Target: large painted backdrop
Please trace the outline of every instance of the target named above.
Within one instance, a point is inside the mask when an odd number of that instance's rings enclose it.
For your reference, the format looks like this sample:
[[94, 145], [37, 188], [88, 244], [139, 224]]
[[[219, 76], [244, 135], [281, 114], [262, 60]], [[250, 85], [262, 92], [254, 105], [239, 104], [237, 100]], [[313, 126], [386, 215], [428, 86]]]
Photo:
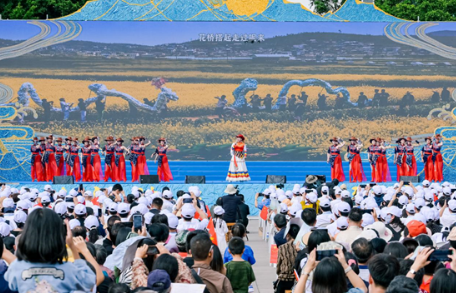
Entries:
[[[436, 128], [446, 126], [449, 122], [434, 115], [444, 112], [455, 105], [452, 94], [456, 84], [456, 23], [323, 23], [147, 22], [1, 21], [0, 26], [0, 103], [14, 108], [14, 113], [7, 112], [9, 124], [29, 134], [20, 138], [31, 139], [33, 132], [82, 138], [88, 135], [123, 137], [126, 141], [133, 136], [142, 135], [155, 142], [158, 137], [167, 136], [175, 160], [225, 160], [229, 158], [229, 146], [239, 132], [247, 137], [250, 160], [324, 160], [329, 137], [337, 136], [347, 139], [354, 134], [366, 144], [371, 135], [392, 141], [395, 137], [432, 134]], [[20, 137], [8, 130], [3, 138], [3, 150], [14, 147]], [[81, 109], [87, 107], [86, 120], [81, 117]], [[225, 103], [219, 100], [224, 95], [227, 107], [216, 109]], [[26, 156], [26, 146], [21, 152], [21, 158]]]

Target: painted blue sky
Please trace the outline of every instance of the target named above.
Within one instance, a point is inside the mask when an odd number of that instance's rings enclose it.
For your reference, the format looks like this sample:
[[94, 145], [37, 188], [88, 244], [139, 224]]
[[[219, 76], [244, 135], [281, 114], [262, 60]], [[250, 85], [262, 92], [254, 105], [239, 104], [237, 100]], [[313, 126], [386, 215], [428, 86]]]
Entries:
[[[242, 34], [247, 33], [264, 34], [266, 38], [282, 35], [309, 32], [337, 32], [367, 35], [383, 35], [383, 30], [387, 23], [323, 22], [141, 22], [81, 21], [83, 29], [77, 40], [90, 41], [106, 43], [127, 43], [145, 45], [156, 45], [170, 43], [180, 43], [190, 41], [198, 38], [200, 33], [235, 33]], [[24, 21], [0, 20], [0, 39], [25, 40], [39, 33], [39, 28]], [[429, 28], [426, 32], [446, 30], [456, 30], [456, 23], [439, 23], [439, 25]], [[414, 27], [418, 24], [413, 24], [408, 33], [413, 34]], [[55, 26], [51, 24], [54, 33], [56, 31]]]

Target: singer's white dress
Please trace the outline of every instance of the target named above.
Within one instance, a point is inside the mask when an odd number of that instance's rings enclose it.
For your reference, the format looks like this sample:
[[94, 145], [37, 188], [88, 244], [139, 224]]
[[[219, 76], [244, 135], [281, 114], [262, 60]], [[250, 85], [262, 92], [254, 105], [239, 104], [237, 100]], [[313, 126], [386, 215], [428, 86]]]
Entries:
[[231, 155], [231, 159], [227, 177], [226, 176], [226, 181], [232, 182], [247, 181], [251, 180], [246, 166], [245, 159], [247, 153], [247, 149], [246, 145], [242, 142], [233, 143], [230, 151]]

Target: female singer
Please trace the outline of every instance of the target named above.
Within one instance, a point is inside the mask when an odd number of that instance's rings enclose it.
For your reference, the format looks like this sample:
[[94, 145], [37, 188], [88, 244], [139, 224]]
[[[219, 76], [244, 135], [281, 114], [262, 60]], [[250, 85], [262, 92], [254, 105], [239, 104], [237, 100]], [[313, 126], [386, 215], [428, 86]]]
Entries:
[[360, 155], [360, 151], [363, 147], [362, 143], [355, 137], [349, 138], [350, 144], [347, 148], [348, 157], [349, 163], [349, 182], [361, 182], [366, 181], [366, 178], [363, 169]]
[[400, 177], [403, 176], [407, 176], [406, 170], [406, 161], [405, 163], [406, 157], [405, 138], [401, 137], [403, 138], [399, 138], [396, 142], [398, 144], [395, 149], [395, 153], [394, 162], [396, 163], [397, 169], [397, 181], [400, 181]]
[[440, 134], [436, 134], [434, 138], [435, 138], [435, 140], [432, 145], [433, 153], [434, 173], [434, 178], [433, 178], [436, 182], [439, 181], [439, 182], [443, 181], [443, 159], [441, 153], [441, 148], [443, 144], [441, 135]]
[[145, 154], [147, 146], [148, 146], [152, 143], [149, 141], [146, 145], [145, 143], [145, 139], [144, 135], [139, 137], [141, 149], [140, 154], [138, 158], [139, 171], [139, 175], [149, 175], [149, 171], [148, 169], [147, 162]]
[[426, 137], [425, 140], [426, 144], [422, 147], [421, 154], [424, 165], [425, 180], [432, 181], [434, 180], [434, 165], [432, 159], [432, 150], [433, 152], [432, 138], [430, 137]]
[[69, 163], [70, 159], [70, 149], [72, 141], [72, 139], [71, 137], [67, 137], [66, 139], [65, 137], [65, 145], [63, 146], [64, 152], [64, 157], [66, 173], [67, 176], [71, 176], [71, 167]]
[[[406, 161], [405, 159], [406, 165], [406, 170], [405, 176], [416, 176], [417, 174], [417, 167], [416, 160], [414, 155], [414, 145], [412, 143], [412, 139], [413, 138], [409, 137], [407, 139], [405, 148], [406, 152]], [[419, 146], [419, 142], [417, 141], [415, 142], [417, 143], [415, 146]]]
[[333, 143], [328, 149], [327, 156], [327, 161], [331, 166], [331, 179], [338, 179], [340, 183], [341, 182], [345, 180], [345, 177], [342, 166], [342, 162], [340, 154], [340, 150], [345, 144], [346, 143], [339, 138], [334, 137], [329, 141]]
[[387, 153], [387, 149], [391, 147], [387, 146], [386, 142], [384, 139], [378, 138], [378, 142], [380, 145], [380, 149], [378, 161], [380, 162], [380, 166], [381, 182], [390, 182], [392, 181], [387, 160], [386, 153]]
[[105, 175], [104, 179], [106, 183], [110, 178], [112, 182], [117, 181], [114, 170], [115, 170], [115, 161], [113, 158], [114, 152], [115, 150], [114, 139], [111, 135], [105, 139], [106, 144], [103, 149], [103, 152], [105, 156]]
[[114, 171], [116, 175], [115, 176], [116, 180], [119, 181], [126, 181], [126, 167], [125, 163], [124, 152], [129, 155], [129, 150], [121, 144], [125, 141], [121, 138], [117, 138], [115, 148], [115, 166]]
[[53, 144], [53, 136], [51, 135], [46, 138], [47, 139], [47, 143], [45, 144], [45, 148], [44, 155], [42, 159], [43, 162], [45, 166], [46, 181], [52, 181], [53, 177], [57, 175], [57, 167], [55, 159], [55, 148]]
[[240, 134], [236, 136], [236, 141], [232, 144], [230, 152], [231, 154], [231, 159], [227, 177], [226, 176], [226, 180], [230, 182], [245, 181], [249, 181], [251, 180], [246, 166], [245, 159], [247, 156], [247, 148], [245, 142], [244, 144], [245, 138], [243, 135]]
[[102, 180], [103, 176], [101, 164], [101, 159], [99, 153], [99, 149], [100, 149], [99, 145], [99, 141], [98, 137], [92, 137], [91, 142], [92, 142], [91, 149], [91, 162], [93, 173], [93, 180], [94, 182], [98, 182]]
[[371, 182], [380, 182], [381, 180], [381, 175], [379, 166], [378, 161], [379, 155], [381, 150], [377, 144], [378, 142], [376, 138], [373, 138], [370, 140], [371, 146], [369, 146], [367, 150], [368, 154], [368, 158], [371, 166]]
[[44, 177], [43, 166], [41, 160], [41, 156], [40, 152], [41, 148], [38, 144], [38, 139], [39, 138], [35, 137], [33, 139], [33, 143], [30, 150], [31, 150], [31, 173], [32, 183], [35, 179], [39, 182], [44, 181]]
[[139, 180], [139, 166], [140, 168], [139, 161], [139, 157], [141, 153], [141, 147], [139, 144], [139, 137], [134, 137], [130, 140], [132, 141], [132, 145], [130, 147], [130, 158], [131, 168], [132, 182], [140, 181]]
[[75, 181], [81, 181], [80, 160], [78, 152], [81, 147], [78, 144], [78, 138], [74, 138], [72, 141], [73, 145], [69, 146], [69, 150], [70, 154], [68, 162], [70, 169], [70, 176], [74, 177]]
[[157, 173], [158, 177], [159, 175], [160, 181], [164, 181], [167, 182], [174, 179], [173, 178], [171, 171], [169, 167], [167, 155], [166, 154], [168, 147], [167, 143], [165, 138], [159, 138], [158, 142], [159, 144], [151, 158], [155, 156], [154, 162], [156, 163], [158, 161]]
[[57, 176], [62, 176], [64, 175], [65, 167], [64, 152], [65, 150], [63, 146], [62, 147], [62, 142], [63, 142], [62, 138], [57, 138], [56, 143], [57, 141], [57, 145], [55, 147], [55, 157], [57, 168]]
[[92, 182], [93, 180], [93, 168], [91, 164], [91, 155], [92, 149], [90, 145], [90, 137], [86, 137], [82, 142], [83, 142], [83, 146], [81, 150], [82, 154], [83, 177], [83, 181], [86, 182]]

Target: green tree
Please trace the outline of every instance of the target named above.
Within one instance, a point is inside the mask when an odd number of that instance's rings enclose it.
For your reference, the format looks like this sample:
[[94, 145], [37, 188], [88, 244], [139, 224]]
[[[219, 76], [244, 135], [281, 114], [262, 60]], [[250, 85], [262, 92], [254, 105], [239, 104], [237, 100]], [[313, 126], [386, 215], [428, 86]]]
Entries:
[[88, 0], [10, 0], [8, 1], [0, 1], [0, 13], [3, 19], [45, 19], [47, 15], [50, 18], [58, 18], [73, 13], [83, 6]]
[[311, 0], [311, 6], [315, 12], [321, 15], [330, 12], [334, 12], [340, 8], [346, 1], [347, 0]]
[[408, 20], [433, 21], [456, 21], [456, 0], [376, 0], [375, 3], [377, 7], [390, 14], [399, 18]]

